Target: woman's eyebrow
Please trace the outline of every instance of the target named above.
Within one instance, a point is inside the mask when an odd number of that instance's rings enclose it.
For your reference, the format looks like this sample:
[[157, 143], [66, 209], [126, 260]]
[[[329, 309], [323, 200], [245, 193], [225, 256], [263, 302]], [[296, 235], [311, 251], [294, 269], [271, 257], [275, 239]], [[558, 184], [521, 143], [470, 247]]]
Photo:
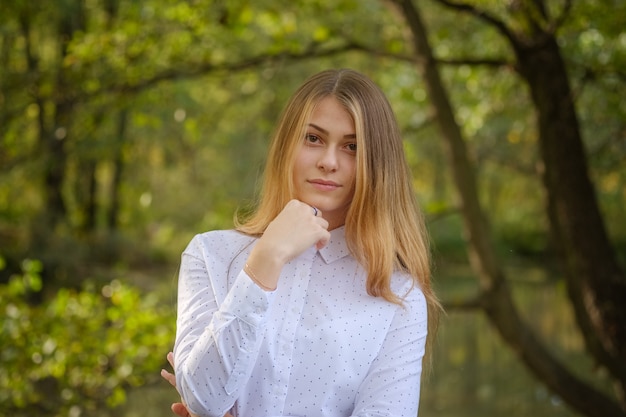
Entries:
[[[309, 123], [308, 125], [321, 132], [326, 135], [330, 134], [329, 133], [327, 130], [319, 126], [312, 123]], [[356, 134], [347, 134], [349, 135], [344, 135], [344, 138], [349, 138], [354, 139], [356, 138]]]
[[309, 123], [309, 127], [310, 126], [321, 132], [325, 134], [326, 134], [330, 133], [326, 130], [312, 123]]

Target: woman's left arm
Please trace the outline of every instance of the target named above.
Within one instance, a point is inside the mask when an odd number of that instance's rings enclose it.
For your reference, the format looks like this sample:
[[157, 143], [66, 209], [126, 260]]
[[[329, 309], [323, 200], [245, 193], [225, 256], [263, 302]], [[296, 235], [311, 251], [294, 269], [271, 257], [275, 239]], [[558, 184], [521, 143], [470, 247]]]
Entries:
[[427, 306], [425, 298], [421, 290], [416, 286], [405, 299], [403, 307], [399, 307], [384, 340], [383, 344], [366, 377], [360, 386], [355, 403], [353, 417], [374, 415], [400, 417], [417, 417], [420, 394], [420, 383], [422, 371], [422, 360], [424, 356], [427, 332]]

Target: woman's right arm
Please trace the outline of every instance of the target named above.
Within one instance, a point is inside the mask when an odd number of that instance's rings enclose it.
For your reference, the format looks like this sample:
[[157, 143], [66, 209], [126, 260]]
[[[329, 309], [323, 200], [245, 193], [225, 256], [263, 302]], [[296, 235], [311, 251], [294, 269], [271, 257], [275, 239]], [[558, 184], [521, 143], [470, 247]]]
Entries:
[[[194, 417], [189, 411], [181, 399], [181, 402], [176, 402], [171, 405], [172, 412], [180, 417]], [[176, 389], [176, 380], [175, 375], [171, 373], [164, 369], [161, 369], [161, 376], [167, 381]], [[166, 357], [173, 369], [174, 367], [174, 360], [173, 353], [169, 352]], [[226, 413], [223, 417], [233, 417], [230, 413]]]
[[281, 271], [286, 262], [296, 257], [314, 244], [319, 249], [326, 245], [330, 237], [328, 230], [328, 222], [324, 219], [321, 211], [297, 200], [291, 200], [274, 220], [268, 226], [262, 236], [252, 250], [245, 265], [249, 265], [248, 274], [255, 275], [251, 277], [267, 288], [276, 288]]
[[292, 201], [286, 206], [256, 243], [247, 260], [248, 267], [240, 272], [223, 301], [218, 305], [215, 289], [226, 280], [225, 276], [215, 276], [202, 254], [212, 250], [205, 247], [197, 236], [183, 254], [179, 278], [177, 333], [175, 348], [176, 377], [178, 389], [190, 412], [203, 416], [222, 417], [233, 405], [249, 378], [255, 363], [262, 337], [266, 313], [269, 307], [272, 293], [262, 289], [255, 281], [260, 282], [263, 287], [275, 288], [284, 263], [295, 257], [312, 245], [323, 246], [329, 239], [328, 224], [323, 218], [314, 216], [310, 206], [298, 201]]
[[215, 272], [208, 269], [204, 258], [197, 255], [198, 251], [207, 249], [198, 246], [202, 244], [197, 237], [185, 251], [182, 257], [179, 279], [177, 334], [174, 350], [176, 379], [179, 392], [190, 412], [197, 415], [221, 417], [232, 407], [252, 370], [260, 344], [263, 324], [271, 295], [260, 288], [242, 271], [238, 275], [223, 301], [219, 306], [215, 290], [221, 283], [211, 281], [226, 278], [212, 276]]

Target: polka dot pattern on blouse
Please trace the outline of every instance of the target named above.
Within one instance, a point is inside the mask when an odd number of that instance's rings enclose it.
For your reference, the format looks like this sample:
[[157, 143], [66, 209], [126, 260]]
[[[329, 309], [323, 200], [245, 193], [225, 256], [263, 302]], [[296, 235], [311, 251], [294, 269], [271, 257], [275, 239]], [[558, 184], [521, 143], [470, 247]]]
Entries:
[[[215, 231], [196, 236], [183, 253], [179, 282], [177, 330], [175, 358], [178, 387], [192, 412], [202, 416], [223, 416], [228, 410], [237, 417], [313, 416], [320, 417], [371, 416], [415, 417], [418, 409], [421, 369], [427, 330], [426, 302], [420, 288], [413, 288], [402, 307], [367, 294], [365, 286], [366, 273], [350, 254], [345, 241], [344, 227], [332, 231], [330, 243], [319, 251], [312, 247], [284, 267], [276, 291], [264, 292], [243, 271], [243, 265], [256, 239], [233, 231]], [[411, 288], [411, 281], [401, 273], [395, 273], [392, 287], [397, 294], [403, 295]]]

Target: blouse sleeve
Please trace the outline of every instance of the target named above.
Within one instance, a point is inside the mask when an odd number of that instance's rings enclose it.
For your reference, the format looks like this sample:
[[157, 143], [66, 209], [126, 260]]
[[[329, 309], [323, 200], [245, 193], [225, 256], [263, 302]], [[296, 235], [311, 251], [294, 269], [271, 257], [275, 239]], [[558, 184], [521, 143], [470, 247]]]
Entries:
[[179, 278], [178, 299], [177, 334], [174, 350], [177, 387], [190, 412], [199, 416], [213, 416], [222, 417], [233, 405], [250, 376], [260, 346], [266, 313], [271, 295], [258, 287], [242, 270], [228, 291], [222, 303], [218, 302], [216, 291], [227, 279], [225, 270], [220, 277], [207, 265], [206, 257], [196, 237], [182, 255]]
[[382, 346], [359, 389], [355, 403], [353, 416], [358, 417], [363, 416], [417, 417], [420, 394], [420, 382], [422, 370], [422, 360], [424, 355], [427, 332], [427, 306], [425, 298], [421, 290], [415, 287], [404, 301], [404, 307], [399, 307], [395, 316], [388, 330]]

